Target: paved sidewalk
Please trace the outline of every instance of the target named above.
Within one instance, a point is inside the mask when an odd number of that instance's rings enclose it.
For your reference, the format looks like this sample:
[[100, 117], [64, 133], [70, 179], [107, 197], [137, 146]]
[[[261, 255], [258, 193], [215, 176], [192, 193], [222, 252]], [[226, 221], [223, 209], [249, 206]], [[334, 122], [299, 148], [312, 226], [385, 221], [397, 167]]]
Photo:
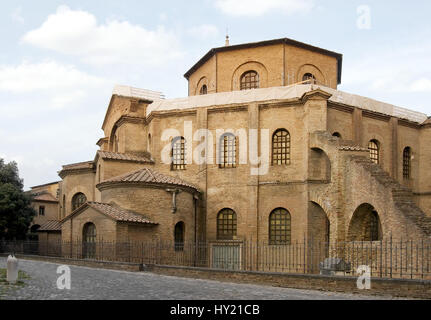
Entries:
[[[4, 296], [0, 296], [0, 299], [61, 300], [67, 299], [102, 300], [171, 300], [175, 299], [184, 300], [285, 300], [326, 300], [330, 299], [345, 300], [354, 300], [383, 299], [380, 297], [376, 297], [360, 295], [282, 288], [258, 285], [228, 283], [216, 281], [184, 278], [165, 276], [149, 273], [138, 273], [100, 269], [94, 269], [85, 267], [71, 266], [71, 290], [58, 290], [57, 285], [57, 279], [60, 275], [57, 271], [58, 264], [37, 261], [19, 260], [19, 269], [24, 271], [32, 278], [26, 281], [26, 287], [11, 290]], [[0, 268], [6, 268], [6, 258], [0, 258]]]

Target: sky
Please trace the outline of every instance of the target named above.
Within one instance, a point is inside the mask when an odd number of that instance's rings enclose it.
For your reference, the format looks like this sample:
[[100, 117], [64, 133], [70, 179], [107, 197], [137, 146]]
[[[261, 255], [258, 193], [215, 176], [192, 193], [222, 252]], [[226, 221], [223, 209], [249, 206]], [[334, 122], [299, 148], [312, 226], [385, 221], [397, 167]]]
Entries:
[[119, 84], [163, 92], [167, 98], [187, 97], [187, 83], [183, 75], [198, 60], [212, 48], [224, 45], [226, 33], [230, 36], [231, 45], [286, 37], [343, 54], [343, 72], [340, 90], [365, 96], [431, 115], [431, 23], [429, 19], [431, 1], [366, 0], [358, 1], [324, 0], [192, 0], [182, 1], [104, 0], [68, 1], [46, 0], [8, 1], [0, 0], [0, 158], [17, 163], [26, 188], [59, 180], [58, 172], [64, 164], [92, 160], [98, 148], [95, 143], [104, 136], [101, 127], [114, 85]]

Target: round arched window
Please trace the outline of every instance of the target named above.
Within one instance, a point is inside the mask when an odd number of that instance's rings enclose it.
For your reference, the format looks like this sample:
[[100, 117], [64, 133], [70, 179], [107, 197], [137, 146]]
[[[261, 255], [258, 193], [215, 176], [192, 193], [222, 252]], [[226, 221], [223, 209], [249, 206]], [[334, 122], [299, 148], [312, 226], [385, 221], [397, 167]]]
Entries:
[[206, 95], [207, 93], [207, 86], [205, 85], [203, 85], [200, 90], [200, 95]]
[[87, 200], [86, 196], [82, 193], [78, 193], [74, 195], [72, 199], [72, 211], [74, 211], [80, 207], [87, 202]]
[[273, 210], [269, 217], [269, 241], [270, 245], [285, 245], [290, 244], [291, 238], [291, 218], [290, 213], [286, 209], [282, 208], [277, 209]]
[[231, 209], [226, 208], [220, 211], [217, 217], [217, 239], [222, 240], [233, 240], [237, 233], [237, 216], [235, 212]]
[[183, 251], [184, 249], [185, 228], [185, 225], [183, 221], [179, 222], [175, 225], [174, 235], [175, 239], [175, 251]]
[[316, 79], [314, 75], [310, 73], [307, 73], [303, 75], [302, 81], [306, 83], [307, 84], [312, 83], [316, 83]]
[[371, 140], [369, 143], [368, 148], [370, 152], [370, 157], [371, 161], [377, 164], [379, 164], [380, 160], [380, 149], [379, 142], [376, 140]]
[[255, 89], [260, 87], [260, 83], [259, 74], [255, 71], [247, 71], [241, 76], [240, 83], [240, 90]]

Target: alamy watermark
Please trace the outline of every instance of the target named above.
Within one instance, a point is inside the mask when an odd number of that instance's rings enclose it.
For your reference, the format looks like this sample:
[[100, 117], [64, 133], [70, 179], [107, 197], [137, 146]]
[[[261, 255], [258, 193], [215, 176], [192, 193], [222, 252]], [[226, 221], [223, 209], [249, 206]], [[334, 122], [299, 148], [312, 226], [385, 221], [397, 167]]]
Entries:
[[[235, 164], [243, 165], [250, 164], [250, 175], [265, 175], [268, 173], [270, 160], [270, 129], [264, 129], [216, 129], [215, 132], [215, 138], [212, 131], [207, 129], [198, 129], [193, 133], [191, 121], [184, 121], [184, 139], [185, 143], [184, 158], [184, 163], [200, 165], [209, 164], [221, 164], [222, 160], [220, 156], [224, 135], [229, 134], [235, 137], [235, 146], [228, 151], [235, 160]], [[166, 143], [161, 152], [161, 159], [162, 163], [170, 165], [174, 160], [172, 152], [174, 139], [182, 136], [178, 130], [170, 128], [163, 131], [161, 137], [161, 141]], [[195, 147], [192, 146], [197, 142], [199, 144]]]
[[372, 26], [371, 11], [371, 10], [370, 6], [366, 5], [362, 5], [357, 7], [357, 15], [358, 15], [356, 23], [358, 29], [363, 30], [370, 30]]
[[371, 288], [371, 271], [370, 267], [366, 265], [363, 265], [358, 267], [356, 272], [360, 275], [357, 280], [357, 288], [361, 290], [370, 290]]
[[60, 290], [71, 290], [71, 271], [69, 266], [64, 265], [57, 267], [57, 274], [61, 274], [60, 275], [57, 279], [57, 288]]

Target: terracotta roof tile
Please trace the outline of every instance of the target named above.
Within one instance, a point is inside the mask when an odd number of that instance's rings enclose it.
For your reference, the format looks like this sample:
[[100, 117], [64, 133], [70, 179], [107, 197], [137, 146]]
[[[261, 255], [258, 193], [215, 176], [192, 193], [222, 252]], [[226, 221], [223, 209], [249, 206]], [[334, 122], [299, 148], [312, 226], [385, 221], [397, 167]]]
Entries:
[[98, 151], [98, 155], [103, 159], [120, 160], [124, 161], [128, 161], [142, 163], [154, 163], [154, 161], [148, 157], [147, 157], [143, 155], [138, 155], [132, 154], [120, 153], [104, 151]]
[[54, 202], [58, 202], [58, 201], [54, 196], [47, 192], [43, 192], [41, 193], [37, 193], [33, 195], [33, 201], [43, 201]]
[[131, 222], [149, 224], [158, 224], [151, 221], [144, 216], [128, 210], [122, 208], [113, 204], [100, 203], [96, 202], [88, 202], [87, 205], [98, 211], [111, 217], [117, 221], [124, 222]]
[[182, 186], [194, 189], [199, 192], [199, 189], [193, 185], [186, 182], [178, 178], [162, 174], [152, 169], [148, 168], [143, 168], [143, 169], [122, 175], [102, 182], [101, 185], [116, 182], [144, 183], [153, 184], [164, 184]]
[[61, 222], [59, 221], [54, 220], [50, 220], [44, 224], [37, 230], [38, 232], [49, 231], [61, 231]]
[[93, 168], [93, 161], [87, 161], [85, 162], [75, 163], [73, 164], [63, 165], [63, 170], [75, 170], [82, 169]]

